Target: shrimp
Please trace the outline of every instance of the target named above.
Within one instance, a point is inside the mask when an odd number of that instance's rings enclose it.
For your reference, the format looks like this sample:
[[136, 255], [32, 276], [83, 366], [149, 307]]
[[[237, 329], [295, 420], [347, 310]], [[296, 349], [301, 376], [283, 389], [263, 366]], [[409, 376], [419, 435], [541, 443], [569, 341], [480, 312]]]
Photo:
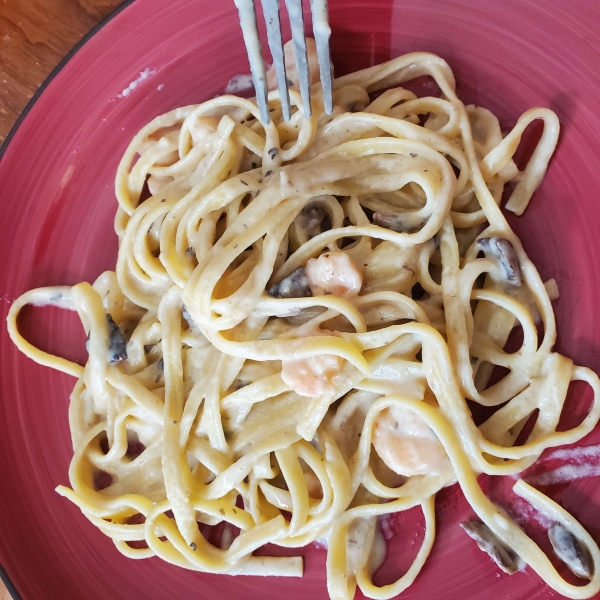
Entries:
[[[292, 40], [290, 40], [284, 44], [284, 56], [288, 83], [288, 87], [295, 90], [299, 90], [299, 80]], [[307, 55], [310, 77], [310, 86], [318, 82], [320, 74], [315, 40], [312, 38], [306, 38]], [[270, 91], [278, 89], [275, 68], [273, 64], [267, 71], [267, 84]]]
[[[330, 294], [346, 298], [358, 295], [362, 286], [362, 275], [358, 267], [350, 257], [345, 252], [329, 252], [316, 259], [311, 259], [306, 263], [305, 273], [311, 293], [316, 296]], [[340, 357], [327, 354], [301, 359], [286, 359], [282, 361], [282, 380], [301, 396], [312, 397], [335, 394], [337, 390], [336, 380], [341, 373], [343, 361]], [[331, 335], [331, 332], [319, 331], [315, 335]]]
[[404, 476], [422, 475], [439, 472], [448, 459], [443, 446], [424, 420], [413, 412], [404, 408], [391, 407], [382, 411], [376, 419], [374, 426], [373, 444], [377, 453], [383, 461], [392, 471]]
[[329, 294], [345, 298], [350, 298], [359, 294], [363, 281], [362, 273], [352, 258], [344, 252], [328, 252], [315, 259], [308, 259], [305, 270], [313, 296]]
[[341, 372], [343, 359], [335, 355], [325, 354], [302, 359], [293, 359], [283, 360], [281, 376], [284, 382], [298, 394], [307, 397], [315, 397], [335, 394], [337, 390], [336, 380]]

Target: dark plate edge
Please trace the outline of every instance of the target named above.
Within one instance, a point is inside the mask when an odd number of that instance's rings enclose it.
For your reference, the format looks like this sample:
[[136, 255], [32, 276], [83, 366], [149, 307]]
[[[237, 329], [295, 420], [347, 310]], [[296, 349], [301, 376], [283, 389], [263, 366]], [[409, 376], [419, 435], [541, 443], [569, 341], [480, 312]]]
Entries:
[[[136, 0], [124, 0], [115, 10], [110, 13], [87, 33], [66, 55], [51, 72], [40, 86], [24, 108], [20, 115], [8, 134], [0, 148], [0, 161], [8, 148], [10, 142], [34, 105], [44, 91], [52, 81], [80, 49], [97, 33], [109, 22], [126, 8]], [[6, 581], [6, 575], [2, 570], [0, 573], [2, 580]], [[18, 597], [13, 594], [14, 599]]]
[[[58, 74], [81, 48], [97, 33], [109, 22], [136, 0], [125, 0], [116, 9], [109, 14], [88, 32], [66, 55], [50, 73], [29, 101], [13, 126], [0, 148], [0, 161], [8, 147], [10, 142], [34, 105], [47, 87]], [[24, 600], [21, 596], [2, 565], [0, 563], [0, 578], [4, 584], [13, 600]]]
[[6, 572], [2, 565], [0, 563], [0, 578], [4, 584], [10, 595], [13, 600], [22, 600], [22, 598]]

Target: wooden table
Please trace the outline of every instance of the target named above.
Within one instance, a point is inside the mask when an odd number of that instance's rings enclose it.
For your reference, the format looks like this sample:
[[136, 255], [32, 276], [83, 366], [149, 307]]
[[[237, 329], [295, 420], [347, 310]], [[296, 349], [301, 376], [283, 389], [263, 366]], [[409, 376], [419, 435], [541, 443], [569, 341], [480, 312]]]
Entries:
[[5, 139], [13, 125], [31, 97], [56, 65], [89, 30], [117, 7], [124, 0], [0, 0], [0, 143]]
[[[60, 61], [86, 33], [120, 4], [124, 0], [0, 0], [0, 144], [4, 140], [20, 114], [37, 89]], [[11, 596], [0, 581], [0, 600], [9, 600]]]

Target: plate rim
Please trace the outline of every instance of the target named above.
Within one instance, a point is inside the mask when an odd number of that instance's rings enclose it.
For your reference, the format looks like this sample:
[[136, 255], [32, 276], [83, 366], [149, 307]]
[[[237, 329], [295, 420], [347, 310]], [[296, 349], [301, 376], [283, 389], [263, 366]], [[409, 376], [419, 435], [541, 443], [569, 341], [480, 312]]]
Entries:
[[[68, 64], [71, 60], [97, 33], [122, 12], [137, 0], [123, 0], [122, 3], [113, 10], [101, 20], [81, 38], [53, 69], [37, 89], [20, 114], [0, 147], [0, 161], [1, 161], [9, 146], [23, 123], [34, 106], [43, 94], [47, 88], [57, 76]], [[24, 600], [2, 564], [0, 564], [0, 579], [6, 588], [12, 600]]]
[[[64, 57], [50, 73], [35, 92], [24, 108], [11, 128], [5, 140], [0, 146], [0, 165], [5, 152], [9, 149], [10, 142], [16, 137], [18, 142], [18, 130], [23, 123], [27, 123], [27, 119], [35, 104], [42, 97], [44, 97], [44, 93], [53, 81], [76, 55], [85, 45], [88, 42], [117, 16], [133, 4], [136, 0], [122, 0], [120, 4], [85, 35], [77, 43]], [[23, 600], [21, 596], [7, 574], [0, 562], [0, 579], [5, 583], [10, 597], [16, 600]]]

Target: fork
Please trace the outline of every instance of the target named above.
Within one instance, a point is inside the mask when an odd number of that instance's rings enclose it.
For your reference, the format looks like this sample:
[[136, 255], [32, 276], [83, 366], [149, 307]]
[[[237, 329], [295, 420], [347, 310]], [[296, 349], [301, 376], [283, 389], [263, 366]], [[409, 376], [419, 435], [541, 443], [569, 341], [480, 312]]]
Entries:
[[[265, 63], [262, 57], [262, 49], [258, 33], [255, 0], [234, 0], [239, 12], [240, 22], [248, 56], [262, 122], [266, 125], [271, 121], [268, 105], [268, 93]], [[273, 59], [284, 120], [289, 121], [291, 115], [290, 102], [281, 28], [280, 15], [280, 0], [261, 0], [266, 23], [268, 43]], [[324, 102], [324, 107], [327, 114], [331, 114], [333, 108], [332, 85], [332, 67], [330, 56], [329, 40], [331, 32], [328, 21], [328, 0], [310, 0], [313, 24]], [[310, 90], [310, 78], [302, 8], [302, 0], [285, 0], [289, 16], [304, 113], [308, 116], [312, 114]]]

